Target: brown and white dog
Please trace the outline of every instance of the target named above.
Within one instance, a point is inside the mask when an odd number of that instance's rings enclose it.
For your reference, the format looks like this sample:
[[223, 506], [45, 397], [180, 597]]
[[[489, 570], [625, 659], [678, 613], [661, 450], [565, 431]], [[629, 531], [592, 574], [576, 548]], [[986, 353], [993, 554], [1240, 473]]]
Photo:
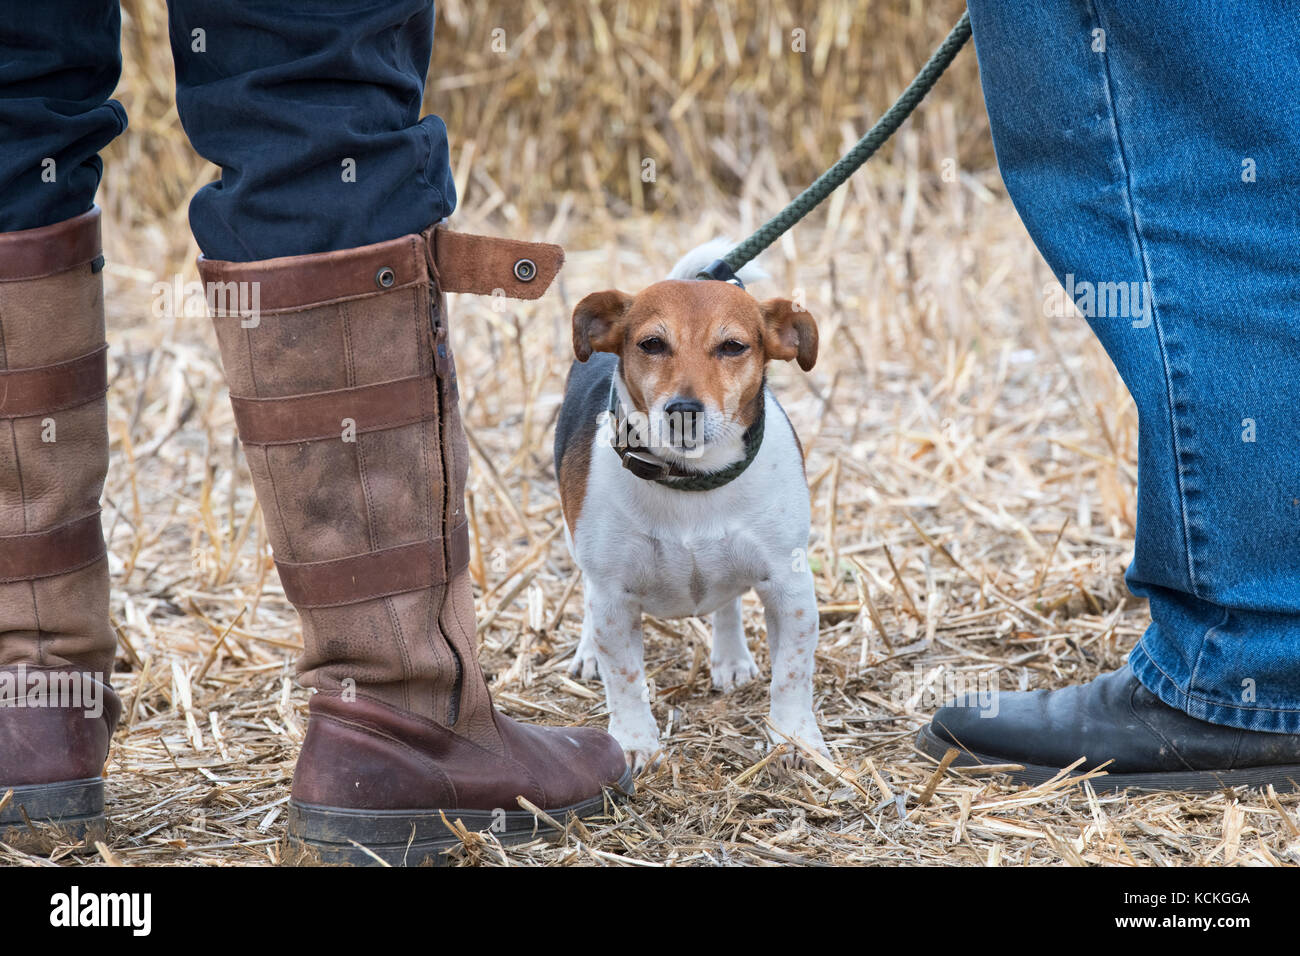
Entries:
[[635, 295], [612, 290], [590, 294], [576, 306], [572, 319], [575, 355], [556, 429], [555, 458], [569, 547], [584, 575], [584, 622], [571, 673], [604, 680], [612, 734], [621, 742], [630, 765], [639, 770], [660, 750], [658, 726], [652, 714], [643, 663], [641, 615], [669, 618], [712, 615], [712, 686], [726, 692], [759, 676], [746, 642], [741, 617], [741, 596], [752, 587], [764, 604], [771, 663], [770, 722], [776, 730], [827, 752], [813, 710], [813, 666], [818, 637], [818, 614], [813, 578], [804, 556], [810, 529], [810, 504], [801, 446], [785, 414], [765, 383], [768, 360], [796, 360], [804, 371], [814, 367], [818, 345], [816, 321], [787, 298], [758, 301], [736, 284], [693, 277], [727, 247], [718, 240], [691, 252], [676, 265], [668, 278]]

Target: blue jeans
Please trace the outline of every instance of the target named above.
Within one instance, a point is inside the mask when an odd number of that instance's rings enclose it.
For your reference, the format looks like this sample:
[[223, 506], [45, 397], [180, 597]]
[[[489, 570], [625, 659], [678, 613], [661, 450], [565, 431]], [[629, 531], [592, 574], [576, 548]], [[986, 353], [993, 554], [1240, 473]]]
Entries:
[[970, 0], [973, 32], [998, 161], [1007, 189], [1031, 236], [1098, 336], [1135, 399], [1140, 420], [1136, 552], [1126, 578], [1131, 591], [1149, 599], [1152, 622], [1129, 658], [1137, 678], [1165, 702], [1203, 720], [1255, 730], [1300, 733], [1300, 7], [1290, 0]]
[[[455, 202], [445, 126], [437, 116], [418, 117], [433, 42], [434, 12], [432, 0], [315, 0], [311, 3], [262, 0], [171, 0], [168, 7], [180, 119], [197, 153], [221, 167], [221, 179], [199, 189], [190, 206], [190, 224], [200, 248], [209, 258], [242, 261], [344, 249], [415, 233], [452, 212]], [[45, 226], [89, 210], [103, 169], [98, 154], [126, 125], [122, 105], [109, 99], [120, 74], [120, 15], [116, 0], [0, 1], [0, 232]]]

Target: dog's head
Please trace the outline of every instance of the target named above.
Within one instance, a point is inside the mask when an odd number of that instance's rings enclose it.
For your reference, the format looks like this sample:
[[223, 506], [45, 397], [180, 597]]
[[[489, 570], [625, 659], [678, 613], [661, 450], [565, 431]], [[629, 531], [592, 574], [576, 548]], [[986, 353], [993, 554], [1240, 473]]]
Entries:
[[818, 353], [818, 331], [814, 318], [790, 300], [777, 298], [760, 302], [739, 287], [722, 281], [670, 279], [656, 283], [635, 296], [614, 290], [592, 293], [577, 304], [572, 317], [574, 352], [584, 362], [596, 351], [617, 354], [630, 401], [646, 419], [652, 435], [659, 436], [666, 450], [694, 457], [711, 446], [738, 439], [755, 419], [761, 408], [765, 366], [769, 360], [796, 361], [805, 372], [813, 367]]

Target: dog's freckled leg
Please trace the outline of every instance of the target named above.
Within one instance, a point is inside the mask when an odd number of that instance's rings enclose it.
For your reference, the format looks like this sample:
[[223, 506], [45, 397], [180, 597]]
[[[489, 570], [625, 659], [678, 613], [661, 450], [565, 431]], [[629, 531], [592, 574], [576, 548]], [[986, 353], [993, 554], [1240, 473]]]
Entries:
[[[601, 642], [591, 641], [601, 674], [606, 675], [605, 688], [607, 705], [610, 712], [610, 732], [621, 744], [630, 766], [637, 771], [644, 769], [659, 752], [659, 731], [652, 712], [644, 666], [640, 608], [629, 603], [622, 594], [615, 593], [610, 595], [588, 594], [588, 614], [594, 619], [603, 619], [608, 629]], [[611, 679], [617, 674], [622, 680]]]
[[[827, 748], [813, 712], [813, 672], [818, 636], [816, 625], [802, 624], [801, 617], [816, 622], [816, 594], [811, 572], [804, 571], [787, 580], [757, 590], [764, 606], [773, 678], [771, 682], [770, 721], [776, 729], [829, 756]], [[787, 764], [799, 764], [805, 759], [795, 752], [784, 759]]]

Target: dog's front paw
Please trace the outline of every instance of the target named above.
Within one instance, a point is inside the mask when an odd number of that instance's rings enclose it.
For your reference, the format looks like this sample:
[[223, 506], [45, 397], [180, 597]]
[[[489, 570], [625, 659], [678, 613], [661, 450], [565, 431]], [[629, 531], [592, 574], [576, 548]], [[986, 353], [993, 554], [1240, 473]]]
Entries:
[[570, 676], [588, 680], [600, 680], [599, 667], [594, 645], [586, 641], [581, 641], [567, 670]]
[[773, 721], [773, 725], [779, 733], [769, 734], [769, 749], [783, 743], [786, 744], [786, 751], [778, 760], [782, 766], [806, 770], [811, 769], [817, 765], [804, 749], [793, 742], [795, 740], [829, 759], [831, 755], [814, 717], [810, 716], [782, 725]]
[[647, 725], [644, 721], [623, 723], [615, 721], [611, 721], [610, 732], [620, 744], [624, 752], [627, 763], [634, 773], [656, 768], [662, 760], [662, 754], [657, 727], [651, 719]]
[[744, 655], [711, 661], [710, 666], [713, 688], [723, 692], [728, 692], [759, 677], [759, 669], [747, 648], [742, 648]]
[[624, 753], [627, 764], [632, 770], [634, 774], [657, 769], [663, 758], [662, 750], [656, 746], [654, 750], [643, 749], [625, 750]]

